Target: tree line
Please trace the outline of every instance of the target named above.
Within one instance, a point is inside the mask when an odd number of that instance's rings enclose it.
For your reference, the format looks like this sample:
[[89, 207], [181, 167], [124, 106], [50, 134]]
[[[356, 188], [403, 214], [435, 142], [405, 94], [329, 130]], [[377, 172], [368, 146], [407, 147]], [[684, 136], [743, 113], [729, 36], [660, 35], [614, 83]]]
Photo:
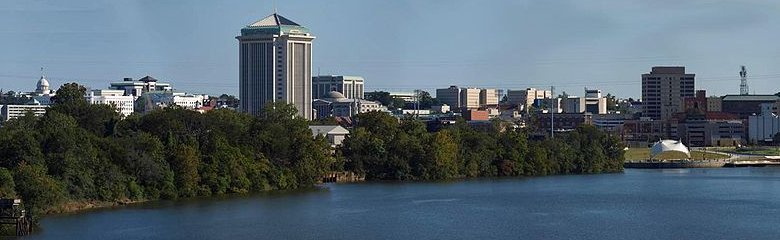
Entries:
[[313, 138], [306, 120], [294, 117], [297, 111], [291, 105], [277, 104], [268, 107], [263, 115], [255, 117], [231, 110], [215, 110], [203, 114], [176, 107], [162, 109], [143, 115], [133, 115], [123, 118], [110, 105], [91, 105], [84, 100], [85, 88], [72, 82], [60, 88], [53, 100], [53, 104], [43, 117], [29, 115], [5, 122], [0, 130], [0, 198], [21, 197], [28, 207], [38, 212], [59, 211], [58, 207], [68, 203], [100, 201], [117, 202], [164, 199], [280, 189], [292, 189], [312, 186], [331, 168], [335, 161], [327, 141], [322, 137]]
[[347, 170], [365, 174], [367, 179], [396, 180], [438, 180], [468, 177], [518, 176], [533, 176], [557, 174], [584, 174], [623, 171], [624, 147], [616, 137], [608, 135], [592, 126], [584, 125], [571, 132], [556, 134], [556, 138], [534, 137], [527, 128], [519, 129], [506, 128], [496, 121], [489, 130], [478, 130], [461, 121], [435, 132], [429, 132], [422, 122], [409, 118], [400, 120], [378, 111], [357, 115], [355, 128], [345, 140], [339, 151], [345, 159], [344, 163]]
[[312, 187], [329, 171], [351, 171], [365, 175], [367, 179], [398, 180], [436, 180], [469, 177], [498, 176], [531, 176], [555, 174], [616, 172], [622, 170], [623, 148], [617, 139], [589, 126], [583, 126], [572, 132], [558, 135], [553, 139], [537, 138], [524, 129], [503, 129], [497, 121], [490, 130], [477, 130], [460, 121], [453, 125], [430, 133], [424, 123], [413, 119], [398, 119], [385, 113], [373, 112], [356, 115], [354, 128], [341, 147], [334, 150], [323, 136], [313, 137], [308, 127], [312, 122], [296, 117], [297, 111], [292, 105], [280, 103], [269, 105], [261, 116], [256, 116], [225, 109], [213, 110], [203, 114], [174, 106], [153, 111], [144, 115], [135, 114], [122, 118], [111, 105], [90, 105], [83, 99], [87, 89], [75, 83], [62, 85], [52, 100], [53, 104], [42, 118], [29, 115], [1, 123], [0, 132], [0, 198], [19, 197], [36, 212], [57, 211], [66, 203], [98, 201], [115, 202], [167, 199], [221, 194]]

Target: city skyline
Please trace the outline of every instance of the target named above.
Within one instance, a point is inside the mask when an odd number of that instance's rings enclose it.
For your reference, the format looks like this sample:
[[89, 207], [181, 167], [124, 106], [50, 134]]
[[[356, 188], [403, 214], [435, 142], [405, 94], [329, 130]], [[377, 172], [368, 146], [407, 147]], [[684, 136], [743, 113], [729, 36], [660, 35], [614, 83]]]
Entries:
[[[640, 97], [640, 75], [652, 66], [686, 66], [689, 72], [697, 74], [697, 89], [707, 89], [711, 95], [739, 94], [739, 65], [747, 65], [751, 92], [770, 94], [779, 90], [771, 84], [780, 77], [780, 71], [774, 70], [780, 51], [773, 46], [780, 37], [768, 29], [780, 22], [780, 17], [772, 15], [780, 9], [780, 4], [766, 1], [708, 3], [704, 1], [669, 4], [665, 2], [637, 1], [630, 2], [604, 1], [591, 3], [565, 2], [552, 3], [497, 1], [487, 5], [473, 1], [456, 1], [446, 3], [397, 1], [387, 2], [341, 1], [337, 3], [288, 1], [277, 3], [279, 12], [318, 33], [318, 45], [313, 54], [313, 74], [358, 75], [366, 78], [366, 90], [408, 91], [419, 88], [427, 91], [452, 85], [503, 89], [546, 88], [555, 84], [557, 92], [578, 93], [583, 87], [596, 88], [620, 97]], [[238, 95], [238, 52], [235, 47], [236, 26], [243, 26], [273, 12], [273, 2], [249, 3], [234, 1], [190, 5], [146, 2], [94, 3], [81, 2], [63, 3], [43, 2], [13, 2], [0, 8], [0, 20], [11, 23], [0, 28], [5, 35], [0, 41], [9, 50], [0, 59], [0, 84], [4, 90], [27, 90], [36, 83], [39, 67], [44, 66], [53, 90], [66, 82], [75, 81], [97, 89], [122, 78], [148, 75], [177, 84], [179, 91]], [[342, 17], [333, 17], [333, 13], [348, 13]]]

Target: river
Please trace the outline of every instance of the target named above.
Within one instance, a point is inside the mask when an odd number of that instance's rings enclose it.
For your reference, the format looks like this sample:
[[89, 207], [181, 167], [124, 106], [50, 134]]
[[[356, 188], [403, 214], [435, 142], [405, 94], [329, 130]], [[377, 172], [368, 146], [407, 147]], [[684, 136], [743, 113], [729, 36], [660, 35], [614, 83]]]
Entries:
[[478, 179], [438, 183], [385, 183], [329, 184], [315, 190], [282, 193], [278, 192], [228, 198], [157, 202], [74, 214], [47, 216], [42, 221], [42, 230], [23, 239], [350, 239], [780, 239], [780, 168], [746, 168], [642, 170], [630, 169], [618, 174], [556, 176], [525, 178]]

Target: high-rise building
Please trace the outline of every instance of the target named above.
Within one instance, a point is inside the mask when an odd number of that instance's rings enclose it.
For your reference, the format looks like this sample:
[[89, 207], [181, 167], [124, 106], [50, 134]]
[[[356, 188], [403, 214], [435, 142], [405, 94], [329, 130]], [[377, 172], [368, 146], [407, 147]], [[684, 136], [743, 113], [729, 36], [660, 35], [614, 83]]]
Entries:
[[436, 97], [440, 102], [449, 106], [453, 109], [457, 109], [461, 105], [460, 99], [461, 101], [460, 94], [460, 90], [461, 89], [456, 86], [450, 86], [449, 88], [441, 89], [436, 89]]
[[336, 91], [342, 93], [347, 99], [364, 99], [364, 78], [357, 76], [327, 75], [313, 76], [312, 85], [312, 97], [315, 99], [327, 94], [332, 91]]
[[601, 90], [593, 89], [589, 89], [585, 88], [585, 112], [589, 112], [593, 114], [607, 114], [607, 108], [606, 97], [602, 96]]
[[312, 120], [312, 42], [315, 38], [308, 29], [275, 13], [241, 29], [241, 35], [236, 37], [239, 42], [239, 93], [241, 101], [241, 110], [253, 114], [259, 114], [267, 103], [284, 102], [293, 104], [297, 108], [299, 116]]
[[642, 74], [642, 89], [643, 111], [643, 117], [648, 117], [657, 120], [668, 120], [675, 113], [679, 110], [684, 98], [694, 96], [695, 82], [695, 74], [689, 74], [685, 72], [685, 67], [652, 67], [651, 73]]
[[460, 89], [460, 100], [461, 106], [460, 104], [461, 109], [465, 110], [466, 109], [478, 109], [480, 106], [480, 93], [482, 91], [478, 88], [462, 88], [464, 89]]
[[480, 104], [481, 106], [490, 105], [498, 105], [499, 99], [499, 94], [497, 90], [498, 89], [481, 89], [480, 94]]
[[533, 105], [535, 100], [539, 99], [543, 99], [552, 98], [552, 92], [549, 90], [544, 90], [532, 88], [528, 88], [523, 90], [511, 90], [507, 91], [507, 99], [510, 104], [526, 107]]

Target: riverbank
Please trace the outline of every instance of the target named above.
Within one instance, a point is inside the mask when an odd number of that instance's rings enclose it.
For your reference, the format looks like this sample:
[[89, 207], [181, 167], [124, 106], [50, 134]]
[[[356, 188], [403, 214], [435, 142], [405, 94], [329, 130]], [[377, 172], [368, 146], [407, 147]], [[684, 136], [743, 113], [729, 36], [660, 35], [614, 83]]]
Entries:
[[[534, 178], [486, 178], [455, 182], [393, 183], [372, 182], [353, 184], [328, 184], [325, 191], [295, 191], [291, 193], [273, 193], [268, 196], [256, 195], [219, 200], [214, 199], [175, 201], [164, 201], [112, 210], [53, 216], [42, 219], [42, 229], [25, 240], [48, 239], [64, 240], [77, 239], [251, 239], [261, 237], [271, 239], [515, 239], [519, 237], [531, 239], [773, 239], [777, 237], [777, 209], [780, 199], [770, 197], [780, 194], [780, 189], [766, 188], [768, 182], [777, 180], [780, 168], [718, 168], [668, 170], [628, 169], [622, 174], [574, 175]], [[733, 188], [733, 182], [739, 182], [741, 187]]]

